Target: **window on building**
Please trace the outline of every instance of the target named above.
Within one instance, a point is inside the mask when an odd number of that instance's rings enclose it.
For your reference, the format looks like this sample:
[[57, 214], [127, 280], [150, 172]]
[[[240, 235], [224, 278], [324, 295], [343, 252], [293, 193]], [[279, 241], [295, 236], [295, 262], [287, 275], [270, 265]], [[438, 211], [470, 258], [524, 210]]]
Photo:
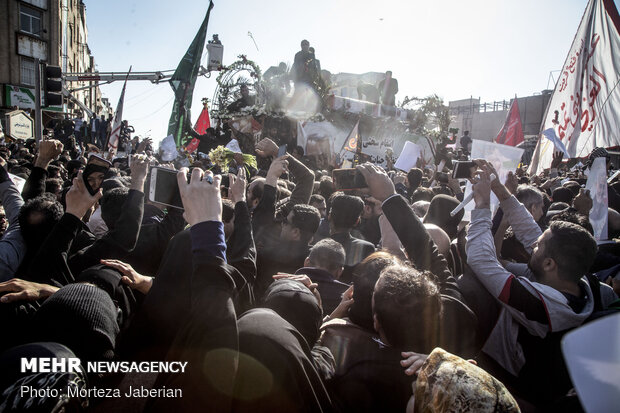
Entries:
[[35, 9], [22, 4], [20, 4], [20, 30], [27, 33], [38, 35], [40, 34], [41, 30], [42, 12]]
[[21, 83], [25, 85], [34, 86], [36, 77], [35, 76], [35, 63], [34, 59], [22, 57], [20, 64], [20, 73]]

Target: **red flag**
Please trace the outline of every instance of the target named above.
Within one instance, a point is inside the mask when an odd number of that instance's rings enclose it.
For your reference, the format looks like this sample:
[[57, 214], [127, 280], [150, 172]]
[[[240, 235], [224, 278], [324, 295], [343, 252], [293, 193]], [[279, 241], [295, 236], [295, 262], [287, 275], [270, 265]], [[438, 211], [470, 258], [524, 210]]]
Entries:
[[195, 151], [198, 147], [200, 143], [200, 140], [196, 138], [193, 138], [190, 142], [185, 148], [188, 153], [191, 153]]
[[198, 134], [203, 135], [206, 133], [207, 128], [211, 127], [210, 126], [210, 119], [207, 104], [205, 103], [202, 111], [194, 127], [194, 129]]
[[513, 101], [504, 125], [495, 140], [496, 143], [512, 146], [516, 146], [520, 143], [524, 141], [524, 135], [523, 135], [521, 119], [516, 97]]

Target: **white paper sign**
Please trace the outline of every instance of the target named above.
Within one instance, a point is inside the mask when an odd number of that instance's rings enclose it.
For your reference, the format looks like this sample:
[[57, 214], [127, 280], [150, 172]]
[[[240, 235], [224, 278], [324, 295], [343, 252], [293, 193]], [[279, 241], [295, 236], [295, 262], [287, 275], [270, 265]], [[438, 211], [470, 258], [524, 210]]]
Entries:
[[162, 140], [160, 144], [160, 149], [162, 152], [161, 156], [163, 161], [168, 162], [173, 160], [178, 157], [178, 153], [174, 139], [172, 133]]
[[[505, 183], [509, 171], [515, 172], [521, 159], [524, 149], [518, 148], [511, 146], [498, 144], [490, 142], [474, 139], [472, 143], [471, 155], [471, 159], [485, 159], [493, 165], [498, 174], [500, 182]], [[491, 192], [491, 210], [493, 213], [499, 204], [499, 199]], [[465, 199], [472, 191], [472, 185], [468, 180], [464, 194]], [[470, 202], [465, 208], [466, 212], [466, 217], [469, 217], [469, 212], [475, 208], [474, 202]]]
[[620, 335], [620, 314], [614, 314], [589, 323], [566, 334], [562, 340], [562, 350], [569, 374], [574, 385], [580, 401], [586, 412], [608, 412], [617, 411], [620, 404], [620, 347], [617, 342]]
[[238, 141], [236, 139], [232, 139], [225, 147], [233, 152], [238, 153], [242, 153], [242, 149], [241, 151]]
[[412, 168], [414, 168], [420, 155], [421, 148], [417, 144], [407, 141], [404, 146], [394, 166], [397, 169], [407, 172]]
[[607, 184], [606, 161], [606, 157], [600, 157], [595, 159], [589, 173], [585, 188], [590, 191], [590, 195], [593, 201], [593, 206], [589, 214], [589, 218], [594, 230], [594, 236], [597, 241], [603, 240], [607, 240], [608, 236], [608, 201]]

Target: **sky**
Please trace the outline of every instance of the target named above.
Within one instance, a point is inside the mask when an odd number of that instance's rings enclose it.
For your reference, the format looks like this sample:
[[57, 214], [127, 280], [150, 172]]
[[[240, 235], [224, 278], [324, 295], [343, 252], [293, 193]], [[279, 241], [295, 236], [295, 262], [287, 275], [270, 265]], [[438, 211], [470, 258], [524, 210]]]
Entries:
[[[295, 0], [214, 0], [206, 39], [217, 33], [224, 47], [224, 64], [231, 64], [241, 53], [258, 64], [263, 72], [269, 67], [283, 61], [291, 64], [303, 38], [309, 40], [323, 68], [333, 73], [356, 73], [392, 71], [399, 84], [398, 101], [406, 95], [421, 97], [436, 94], [448, 101], [473, 97], [485, 102], [535, 94], [554, 86], [580, 22], [588, 0], [381, 0], [316, 0], [304, 2]], [[190, 45], [207, 11], [209, 0], [84, 0], [87, 9], [88, 43], [99, 72], [126, 72], [131, 65], [133, 71], [154, 71], [174, 70]], [[130, 81], [127, 86], [123, 115], [141, 137], [150, 136], [156, 143], [166, 136], [174, 95], [168, 83], [152, 84], [147, 81]], [[192, 108], [192, 124], [200, 114], [202, 97], [212, 98], [216, 84], [217, 71], [209, 78], [199, 77], [196, 83]], [[122, 81], [101, 86], [102, 93], [116, 107], [121, 91]], [[252, 33], [256, 46], [248, 34]]]

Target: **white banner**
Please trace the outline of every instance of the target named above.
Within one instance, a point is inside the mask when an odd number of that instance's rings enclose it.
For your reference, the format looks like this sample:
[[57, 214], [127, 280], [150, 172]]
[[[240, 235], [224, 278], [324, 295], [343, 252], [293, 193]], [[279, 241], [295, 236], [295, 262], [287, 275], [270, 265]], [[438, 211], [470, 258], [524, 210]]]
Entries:
[[590, 195], [593, 201], [593, 206], [589, 214], [589, 219], [594, 231], [594, 236], [597, 241], [608, 240], [608, 203], [607, 180], [606, 157], [595, 158], [589, 173], [585, 188], [590, 191]]
[[116, 109], [115, 115], [113, 121], [113, 125], [111, 133], [109, 137], [108, 142], [107, 148], [108, 152], [114, 155], [118, 151], [118, 147], [120, 136], [122, 124], [122, 114], [124, 101], [124, 97], [126, 88], [128, 75], [131, 71], [131, 66], [125, 80], [121, 94]]
[[[553, 128], [565, 146], [570, 157], [585, 157], [596, 147], [608, 147], [620, 145], [620, 90], [617, 86], [620, 80], [620, 17], [612, 0], [590, 0], [588, 4], [565, 62], [560, 76], [548, 105], [541, 127], [541, 131]], [[554, 149], [553, 143], [546, 139], [539, 139], [529, 170], [530, 174], [537, 174], [550, 166]]]

